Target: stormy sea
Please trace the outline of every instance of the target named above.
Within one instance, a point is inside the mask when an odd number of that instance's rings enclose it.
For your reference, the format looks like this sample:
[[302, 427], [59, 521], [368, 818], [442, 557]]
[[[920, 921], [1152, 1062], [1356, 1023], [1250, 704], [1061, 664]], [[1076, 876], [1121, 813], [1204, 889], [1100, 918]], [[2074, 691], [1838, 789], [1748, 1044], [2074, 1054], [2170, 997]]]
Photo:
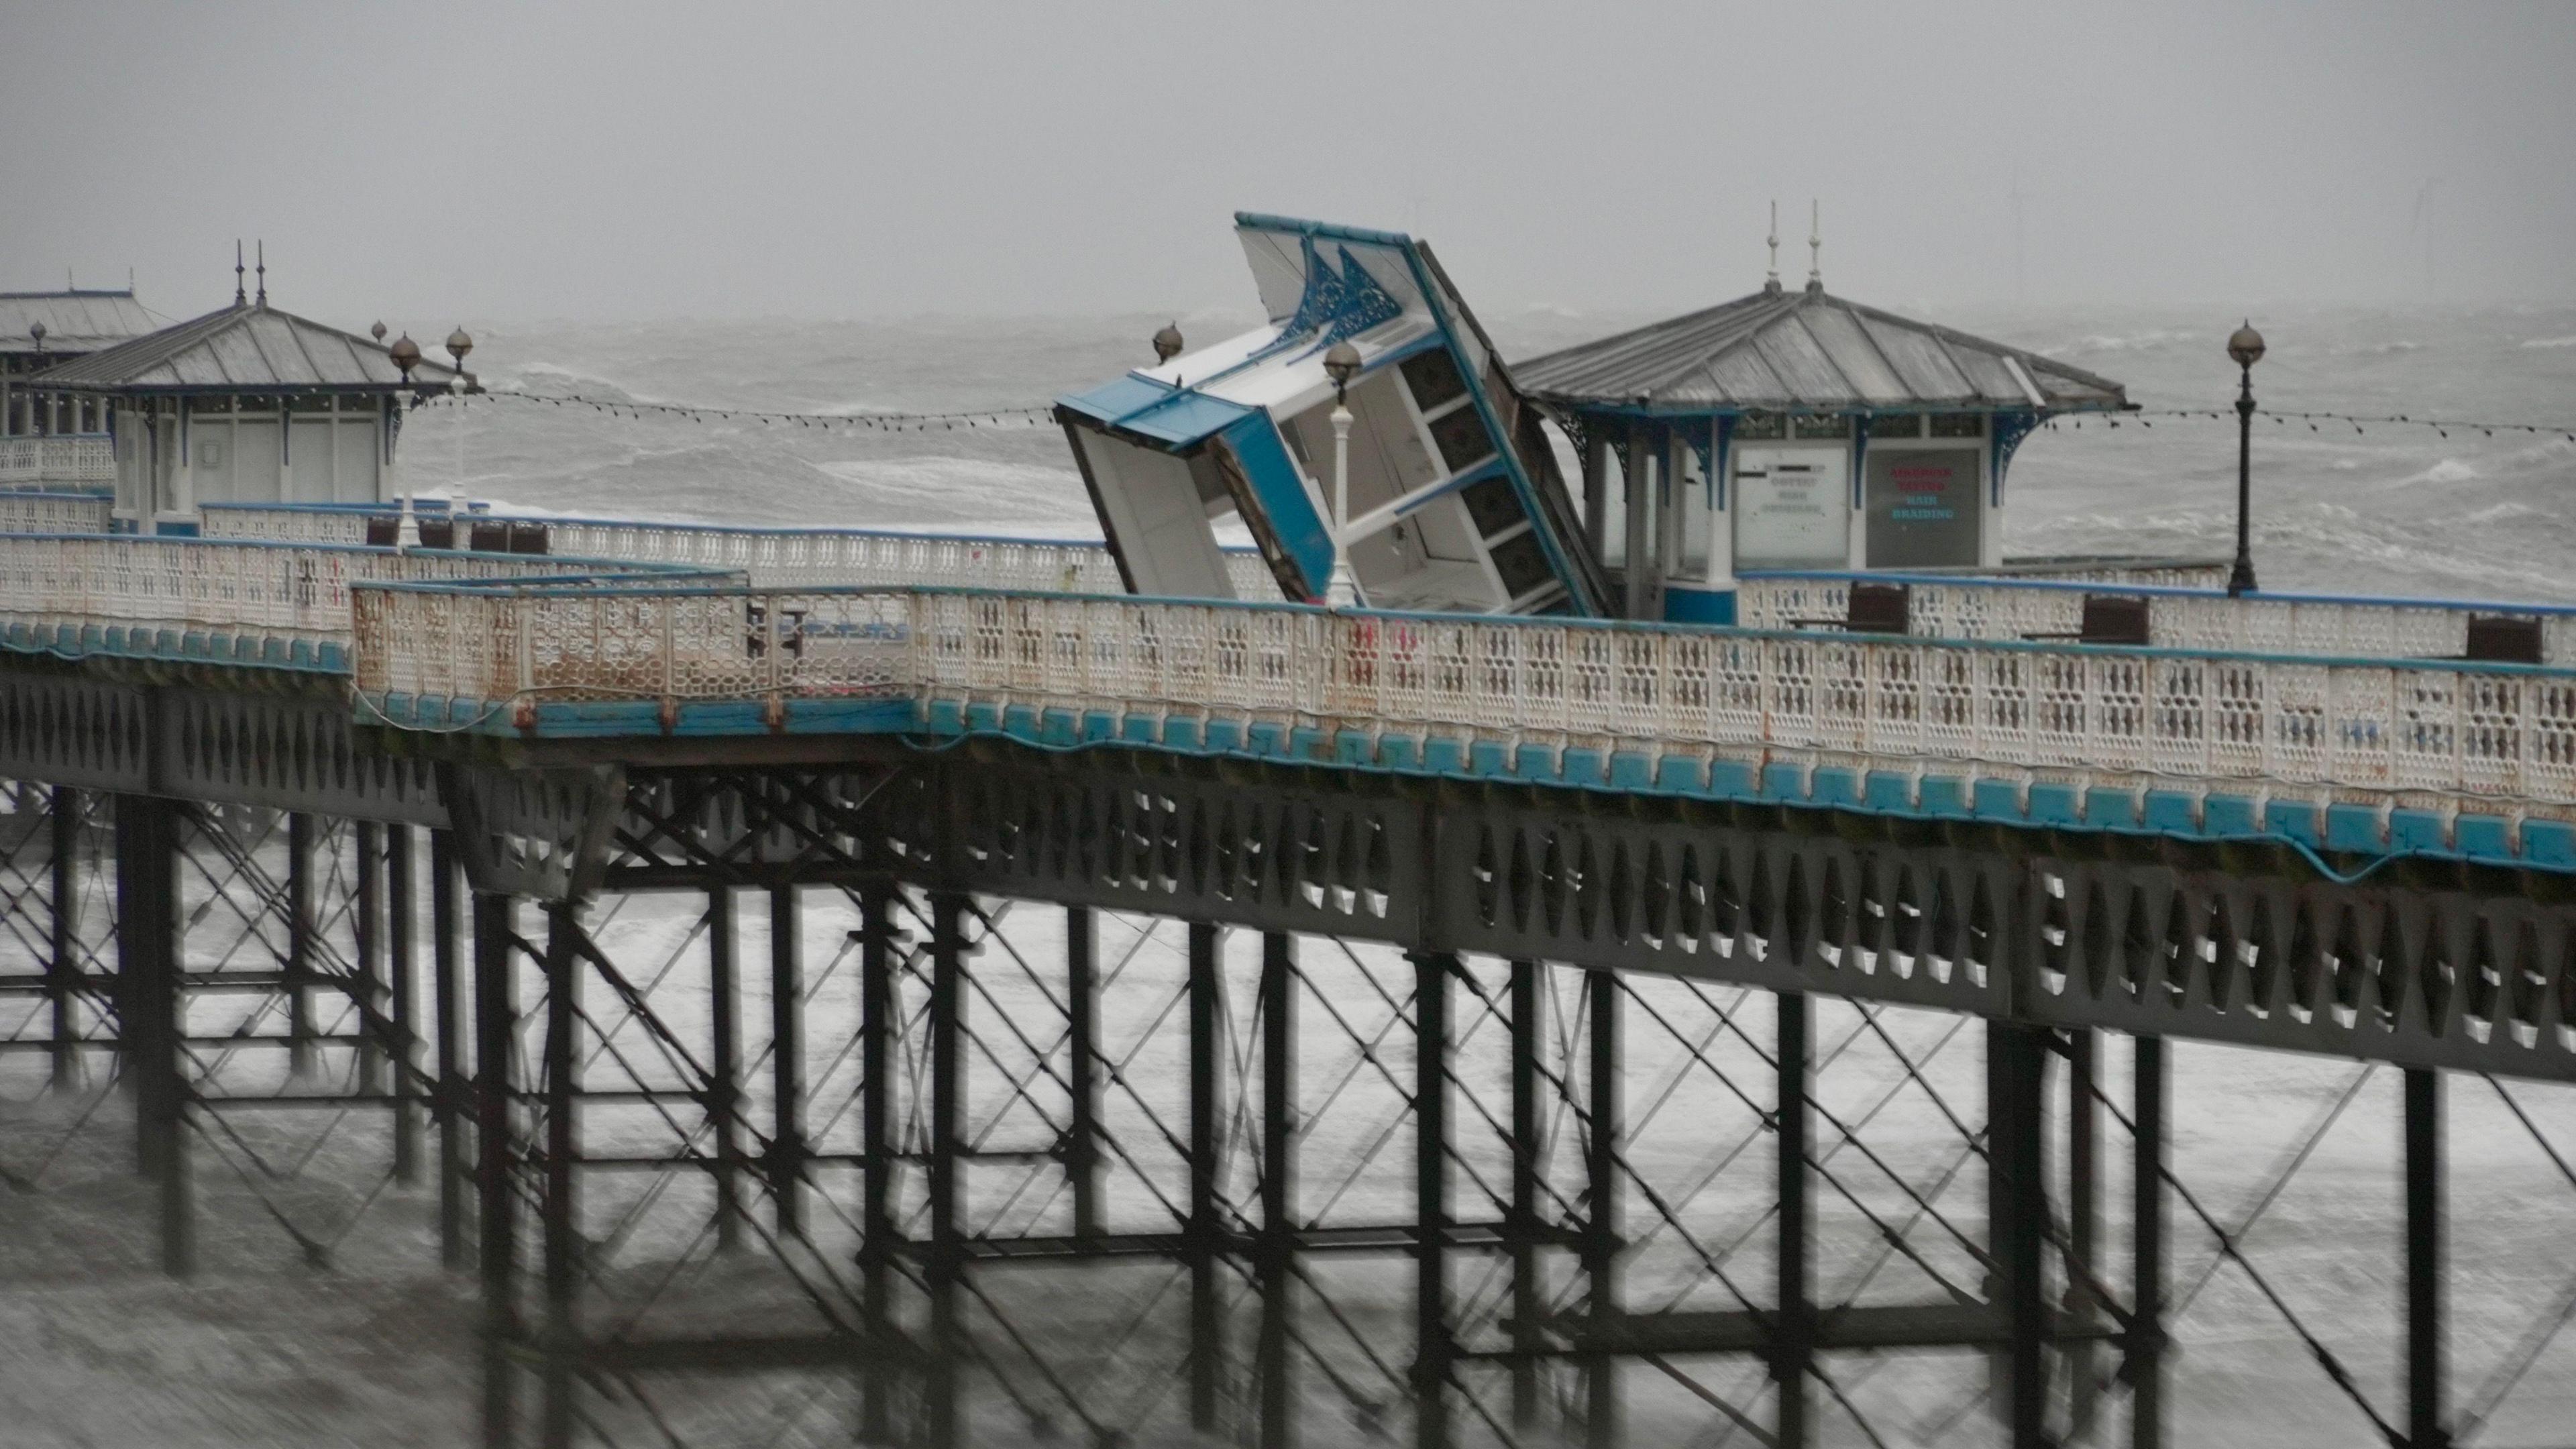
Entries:
[[[0, 1058], [0, 1213], [0, 1445], [447, 1446], [476, 1442], [477, 1322], [472, 1274], [439, 1270], [429, 1189], [387, 1182], [382, 1120], [300, 1124], [203, 1157], [203, 1271], [179, 1285], [154, 1270], [153, 1186], [132, 1174], [131, 1105], [110, 1091], [43, 1093], [35, 1054]], [[1201, 345], [1259, 320], [1210, 315], [478, 325], [474, 367], [501, 396], [413, 412], [401, 440], [405, 487], [561, 515], [1095, 536], [1089, 505], [1056, 426], [1013, 414], [1136, 365], [1167, 320]], [[2415, 421], [2258, 420], [2254, 456], [2254, 553], [2267, 589], [2576, 601], [2576, 307], [2286, 308], [2254, 317], [2271, 344], [2254, 382], [2265, 408]], [[2332, 1059], [2176, 1043], [2172, 1159], [2195, 1204], [2173, 1206], [2173, 1442], [2342, 1447], [2379, 1436], [2317, 1363], [2320, 1344], [2380, 1414], [2402, 1419], [2399, 1074]], [[2207, 309], [1996, 306], [1914, 310], [2120, 380], [2145, 413], [2039, 432], [2014, 461], [2007, 553], [2225, 555], [2233, 531], [2237, 441], [2230, 407], [2238, 378], [2222, 347], [2241, 315]], [[2450, 1082], [2455, 1396], [2495, 1446], [2565, 1444], [2576, 1421], [2576, 1336], [2544, 1338], [2576, 1305], [2559, 1250], [2576, 1227], [2576, 1091], [2457, 1077]], [[1186, 1442], [1171, 1395], [1181, 1311], [1163, 1271], [1110, 1270], [1088, 1289], [1064, 1272], [1007, 1300], [1033, 1351], [977, 1372], [976, 1443], [1071, 1442], [1109, 1426], [1142, 1443]], [[1982, 1113], [1975, 1030], [1929, 1013], [1889, 1012], [1881, 1039], [1846, 1008], [1820, 1008], [1819, 1043], [1849, 1042], [1818, 1091], [1932, 1205], [1911, 1229], [1922, 1255], [1877, 1268], [1873, 1296], [1919, 1299], [1978, 1282], [1974, 1257], [1943, 1225], [1975, 1232], [1984, 1200], [1950, 1110]], [[1636, 1249], [1637, 1302], [1726, 1306], [1699, 1251], [1758, 1228], [1772, 1187], [1766, 1145], [1725, 1157], [1760, 1122], [1701, 1066], [1758, 1074], [1768, 1007], [1726, 992], [1696, 1003], [1680, 1037], [1637, 1026], [1627, 1070], [1631, 1106], [1659, 1105], [1634, 1147], [1641, 1174], [1693, 1188], [1710, 1236], [1687, 1253], [1666, 1233]], [[797, 1377], [668, 1379], [656, 1390], [601, 1386], [596, 1429], [612, 1442], [795, 1445], [851, 1442], [852, 1399]], [[1829, 1444], [1985, 1443], [1993, 1425], [1972, 1357], [1844, 1356], [1820, 1436]], [[1108, 1036], [1137, 1043], [1138, 1102], [1168, 1109], [1179, 1089], [1162, 984], [1178, 979], [1178, 938], [1105, 923], [1104, 951], [1130, 953], [1136, 974]], [[818, 1119], [849, 1096], [848, 919], [808, 916], [810, 1085]], [[723, 1322], [795, 1309], [796, 1293], [728, 1283], [689, 1229], [615, 1244], [636, 1266], [619, 1290], [650, 1301], [666, 1263]], [[1372, 1337], [1407, 1354], [1405, 1268], [1321, 1269], [1343, 1314], [1316, 1353], [1362, 1385]], [[1404, 1211], [1409, 1147], [1371, 1148], [1377, 1116], [1318, 1115], [1310, 1191], [1347, 1155], [1351, 1202]], [[1631, 1369], [1633, 1444], [1757, 1442], [1646, 1368]], [[651, 897], [624, 906], [594, 932], [641, 973], [691, 950], [702, 902]], [[1895, 1220], [1915, 1203], [1877, 1178], [1849, 1203], [1826, 1201], [1828, 1285], [1872, 1256], [1871, 1210]], [[1507, 356], [1530, 356], [1646, 319], [1532, 310], [1484, 317]], [[1401, 1437], [1364, 1407], [1386, 1395], [1309, 1374], [1310, 1444]], [[991, 411], [901, 430], [640, 414], [621, 404], [681, 404], [838, 417]], [[1763, 1418], [1764, 1375], [1742, 1360], [1703, 1367], [1706, 1385]], [[1049, 1406], [1047, 1355], [1078, 1363], [1088, 1422]], [[2108, 1186], [2107, 1277], [2126, 1282], [2124, 1168]], [[1322, 966], [1354, 1019], [1377, 1019], [1357, 960]], [[645, 1189], [602, 1188], [586, 1230], [611, 1238]], [[819, 1208], [813, 1279], [848, 1276], [847, 1245]], [[665, 1145], [644, 1116], [602, 1111], [597, 1141]], [[1316, 1024], [1308, 1080], [1328, 1084], [1347, 1054]], [[766, 913], [745, 903], [741, 957], [766, 960]], [[1710, 1011], [1739, 1005], [1761, 1023], [1752, 1037], [1720, 1037]], [[994, 1202], [990, 1222], [1035, 1223], [1061, 1204]], [[2089, 1442], [2125, 1443], [2116, 1387]], [[823, 1173], [816, 1193], [855, 1202], [850, 1173]], [[2226, 1228], [2255, 1270], [2222, 1260], [2210, 1224]], [[2126, 1043], [2105, 1044], [2104, 1080], [2125, 1084]], [[1758, 1244], [1729, 1272], [1768, 1285]], [[1491, 1095], [1491, 1026], [1472, 1046]], [[1461, 1271], [1461, 1293], [1492, 1295], [1481, 1268]], [[673, 1021], [699, 1031], [702, 1008], [672, 1001]], [[1467, 1415], [1469, 1442], [1498, 1442], [1491, 1424]]]

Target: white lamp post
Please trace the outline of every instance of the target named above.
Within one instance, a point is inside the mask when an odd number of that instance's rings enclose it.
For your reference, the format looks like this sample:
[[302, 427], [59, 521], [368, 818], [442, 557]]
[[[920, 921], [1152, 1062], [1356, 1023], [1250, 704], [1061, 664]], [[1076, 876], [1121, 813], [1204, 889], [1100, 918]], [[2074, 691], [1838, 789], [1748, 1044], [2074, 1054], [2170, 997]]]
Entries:
[[1337, 342], [1326, 352], [1323, 364], [1336, 389], [1336, 406], [1330, 417], [1335, 437], [1333, 543], [1333, 564], [1325, 602], [1333, 609], [1355, 607], [1359, 602], [1356, 580], [1350, 562], [1346, 535], [1349, 524], [1348, 495], [1348, 446], [1353, 417], [1347, 407], [1347, 385], [1361, 371], [1361, 357], [1349, 342]]

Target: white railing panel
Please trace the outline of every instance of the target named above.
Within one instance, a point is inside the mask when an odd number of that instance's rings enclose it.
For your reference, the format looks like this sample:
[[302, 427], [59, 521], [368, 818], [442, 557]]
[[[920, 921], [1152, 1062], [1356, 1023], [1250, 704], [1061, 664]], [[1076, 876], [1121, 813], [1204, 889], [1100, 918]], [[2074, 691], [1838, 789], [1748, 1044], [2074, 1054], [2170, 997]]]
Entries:
[[112, 439], [105, 435], [76, 435], [25, 436], [0, 439], [0, 486], [69, 485], [113, 485], [117, 473]]
[[[2150, 646], [2167, 649], [2393, 659], [2457, 659], [2464, 655], [2472, 615], [2506, 615], [2540, 621], [2544, 663], [2576, 666], [2576, 609], [2532, 604], [2264, 595], [2236, 599], [2215, 591], [2156, 588], [2137, 582], [2088, 588], [2050, 580], [1880, 575], [1877, 580], [1907, 585], [1910, 636], [1958, 640], [2069, 639], [2079, 631], [2086, 594], [2125, 595], [2149, 600]], [[1739, 580], [1737, 607], [1741, 627], [1770, 630], [1838, 624], [1848, 617], [1851, 575], [1754, 575]]]
[[[459, 522], [519, 522], [544, 526], [551, 553], [743, 571], [756, 587], [943, 587], [1114, 595], [1127, 592], [1114, 559], [1099, 542], [982, 538], [844, 529], [789, 530], [461, 512], [451, 515]], [[287, 505], [224, 505], [203, 510], [207, 536], [318, 542], [363, 543], [368, 516], [385, 517], [391, 510], [328, 509]], [[1254, 550], [1228, 549], [1224, 560], [1236, 598], [1275, 603], [1281, 591], [1265, 560]]]
[[0, 532], [52, 534], [105, 534], [112, 525], [113, 501], [108, 495], [40, 492], [0, 493]]

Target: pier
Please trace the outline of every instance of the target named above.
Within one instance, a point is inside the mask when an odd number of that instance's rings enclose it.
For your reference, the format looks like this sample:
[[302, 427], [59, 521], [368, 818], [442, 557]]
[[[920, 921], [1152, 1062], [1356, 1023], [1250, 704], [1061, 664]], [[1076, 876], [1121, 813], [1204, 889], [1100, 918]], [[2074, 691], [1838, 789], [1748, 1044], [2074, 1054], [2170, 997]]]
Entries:
[[[10, 990], [40, 1006], [15, 1038], [67, 1085], [112, 1069], [130, 1083], [167, 1271], [198, 1267], [201, 1183], [252, 1117], [367, 1112], [399, 1191], [435, 1196], [439, 1254], [480, 1276], [488, 1443], [703, 1432], [685, 1384], [770, 1375], [834, 1386], [864, 1442], [952, 1445], [1047, 1433], [1083, 1441], [1631, 1443], [1622, 1420], [1716, 1413], [1762, 1443], [1840, 1442], [1893, 1411], [1871, 1376], [2013, 1443], [2173, 1443], [2167, 1313], [2179, 1247], [2228, 1230], [2170, 1171], [2169, 1043], [2229, 1043], [2383, 1064], [2404, 1077], [2404, 1222], [2398, 1385], [2356, 1377], [2319, 1326], [2284, 1314], [2355, 1433], [2444, 1444], [2464, 1401], [2447, 1359], [2444, 1098], [2461, 1081], [2576, 1080], [2576, 683], [2561, 610], [2220, 593], [2181, 574], [1916, 579], [1902, 634], [1795, 627], [1849, 608], [1850, 577], [1747, 574], [1742, 629], [1142, 599], [1096, 592], [1104, 564], [1082, 545], [460, 517], [442, 549], [365, 543], [402, 521], [386, 508], [209, 509], [204, 538], [70, 532], [63, 499], [14, 498], [0, 557], [0, 772], [15, 782], [11, 866], [24, 943]], [[1825, 1080], [1864, 1038], [1954, 1122], [1952, 1162], [1891, 1163]], [[670, 953], [619, 949], [621, 901], [680, 900], [696, 923]], [[2104, 597], [2136, 604], [2139, 643], [2038, 640]], [[794, 1306], [675, 1272], [710, 1250]], [[2465, 658], [2506, 620], [2532, 662]], [[1755, 1178], [1764, 1212], [1705, 1214]], [[1969, 1091], [1933, 1068], [1983, 1046]], [[1675, 1095], [1725, 1130], [1676, 1133]]]
[[[2209, 559], [2003, 556], [2006, 466], [2051, 417], [2129, 409], [2118, 382], [1779, 280], [1711, 310], [1507, 369], [1427, 248], [1401, 234], [1238, 216], [1268, 323], [1198, 352], [1166, 327], [1152, 364], [1056, 403], [1102, 542], [548, 516], [408, 496], [395, 450], [413, 408], [478, 395], [462, 328], [442, 364], [272, 308], [265, 285], [196, 320], [0, 376], [0, 884], [6, 1064], [61, 1133], [6, 1178], [38, 1193], [73, 1137], [130, 1121], [153, 1263], [178, 1280], [232, 1270], [264, 1244], [296, 1271], [455, 1274], [476, 1315], [474, 1420], [488, 1449], [596, 1443], [1698, 1445], [2177, 1445], [2243, 1431], [2248, 1381], [2324, 1441], [2450, 1447], [2566, 1402], [2550, 1364], [2576, 1289], [2463, 1280], [2460, 1245], [2522, 1224], [2451, 1213], [2456, 1099], [2576, 1188], [2542, 1109], [2576, 1080], [2576, 606], [2262, 592]], [[2399, 1231], [2318, 1261], [2257, 1231], [2335, 1128], [2381, 1105]], [[2178, 1164], [2178, 1145], [2285, 1114], [2275, 1077], [2326, 1063], [2339, 1075], [2239, 1199]], [[2507, 1346], [2460, 1351], [2455, 1296], [2534, 1304]], [[2196, 1349], [2190, 1315], [2209, 1289], [2236, 1295], [2224, 1344]]]

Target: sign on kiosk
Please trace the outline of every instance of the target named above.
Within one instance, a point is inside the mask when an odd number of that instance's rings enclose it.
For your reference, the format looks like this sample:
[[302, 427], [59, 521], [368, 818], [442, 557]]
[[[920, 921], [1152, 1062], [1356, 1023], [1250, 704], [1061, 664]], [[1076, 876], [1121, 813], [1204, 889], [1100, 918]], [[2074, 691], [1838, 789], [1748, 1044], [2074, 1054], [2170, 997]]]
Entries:
[[1867, 510], [1866, 567], [1885, 568], [1976, 566], [1979, 561], [1980, 452], [1969, 448], [1925, 449], [1873, 449], [1867, 457], [1865, 497]]
[[1734, 474], [1737, 501], [1736, 564], [1738, 568], [1842, 568], [1848, 563], [1848, 454], [1840, 448], [1747, 448], [1738, 453]]

